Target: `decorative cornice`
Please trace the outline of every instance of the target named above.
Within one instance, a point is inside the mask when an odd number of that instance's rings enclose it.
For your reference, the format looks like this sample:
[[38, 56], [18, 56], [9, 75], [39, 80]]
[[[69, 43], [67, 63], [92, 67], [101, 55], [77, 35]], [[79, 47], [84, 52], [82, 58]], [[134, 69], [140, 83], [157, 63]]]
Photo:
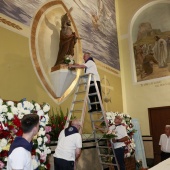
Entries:
[[23, 30], [20, 26], [2, 17], [0, 17], [0, 22], [2, 22], [2, 23], [14, 28], [18, 30]]

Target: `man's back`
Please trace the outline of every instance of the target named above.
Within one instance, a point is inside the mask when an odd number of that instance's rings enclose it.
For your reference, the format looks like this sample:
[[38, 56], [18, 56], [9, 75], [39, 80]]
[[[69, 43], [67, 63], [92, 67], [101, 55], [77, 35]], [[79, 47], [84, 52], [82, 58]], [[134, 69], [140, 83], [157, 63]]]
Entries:
[[62, 130], [59, 136], [58, 144], [54, 154], [54, 157], [59, 158], [70, 161], [75, 161], [75, 152], [76, 148], [81, 148], [82, 146], [82, 142], [81, 135], [79, 133], [75, 133], [67, 136], [65, 134], [65, 130], [66, 129]]

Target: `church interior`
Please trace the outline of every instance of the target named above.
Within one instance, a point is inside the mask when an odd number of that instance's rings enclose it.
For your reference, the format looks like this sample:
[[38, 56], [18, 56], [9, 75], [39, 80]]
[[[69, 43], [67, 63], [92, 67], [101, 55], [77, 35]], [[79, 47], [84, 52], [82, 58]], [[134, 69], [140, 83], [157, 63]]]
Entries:
[[[165, 126], [170, 124], [170, 97], [169, 93], [170, 89], [170, 41], [169, 18], [170, 2], [167, 0], [140, 0], [136, 1], [132, 0], [96, 0], [92, 1], [84, 0], [41, 0], [35, 1], [25, 0], [21, 1], [15, 0], [0, 0], [0, 75], [1, 79], [0, 88], [0, 106], [4, 103], [11, 101], [15, 103], [26, 101], [30, 102], [34, 101], [43, 107], [45, 102], [50, 106], [49, 117], [55, 117], [55, 115], [66, 116], [71, 109], [76, 91], [76, 86], [80, 78], [84, 73], [84, 69], [69, 69], [69, 62], [74, 61], [70, 64], [83, 64], [83, 52], [89, 52], [94, 59], [99, 73], [102, 92], [102, 104], [106, 113], [121, 113], [125, 115], [130, 115], [136, 131], [137, 137], [134, 137], [136, 147], [133, 154], [129, 158], [134, 157], [128, 161], [126, 170], [148, 169], [153, 170], [165, 170], [169, 169], [170, 159], [161, 162], [160, 149], [159, 143], [160, 135], [164, 133]], [[90, 117], [86, 107], [82, 133], [83, 143], [82, 153], [78, 161], [77, 170], [97, 170], [101, 169], [96, 151]], [[60, 53], [61, 37], [63, 26], [63, 17], [66, 13], [70, 23], [68, 32], [74, 39], [74, 45], [72, 53], [68, 63], [66, 57], [63, 63], [58, 60], [56, 63], [57, 55]], [[47, 169], [53, 170], [53, 155], [56, 145], [56, 138], [50, 145], [51, 153], [49, 157], [50, 168], [44, 165], [44, 170]], [[58, 124], [53, 123], [52, 130], [59, 126], [64, 127], [57, 119]], [[4, 131], [5, 120], [0, 120], [3, 129]], [[71, 116], [74, 117], [79, 118], [76, 114]], [[1, 107], [0, 108], [0, 113], [3, 113]], [[61, 57], [66, 55], [61, 53]], [[2, 137], [0, 137], [0, 147]], [[80, 97], [81, 101], [85, 99]], [[0, 153], [0, 162], [2, 157]]]

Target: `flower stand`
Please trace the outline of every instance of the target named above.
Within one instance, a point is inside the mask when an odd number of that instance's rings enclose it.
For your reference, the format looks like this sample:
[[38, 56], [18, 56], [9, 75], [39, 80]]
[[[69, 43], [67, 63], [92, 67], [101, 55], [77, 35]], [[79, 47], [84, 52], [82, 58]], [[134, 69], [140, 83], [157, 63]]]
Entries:
[[132, 157], [125, 158], [125, 164], [126, 170], [136, 170], [136, 161], [134, 156]]

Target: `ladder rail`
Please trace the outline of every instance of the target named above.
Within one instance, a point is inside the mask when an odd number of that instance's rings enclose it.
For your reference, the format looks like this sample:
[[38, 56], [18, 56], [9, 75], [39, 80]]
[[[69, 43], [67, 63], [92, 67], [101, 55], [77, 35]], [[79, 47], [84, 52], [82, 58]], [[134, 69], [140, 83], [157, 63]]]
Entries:
[[[72, 103], [72, 105], [70, 107], [69, 113], [67, 117], [67, 119], [65, 124], [64, 129], [68, 127], [71, 119], [71, 117], [73, 113], [74, 112], [70, 112], [73, 110], [75, 103]], [[75, 89], [75, 94], [73, 98], [73, 101], [75, 101], [77, 96], [76, 93], [78, 92], [79, 88], [79, 84], [81, 80], [79, 77], [79, 79]]]
[[[105, 125], [107, 130], [109, 130], [109, 127], [107, 121], [106, 116], [102, 102], [101, 96], [99, 91], [96, 79], [94, 75], [92, 75], [93, 81], [94, 79], [94, 84], [97, 94], [100, 105], [102, 112], [103, 117], [104, 119]], [[95, 137], [96, 145], [96, 147], [98, 151], [98, 154], [100, 162], [102, 165], [102, 160], [100, 156], [99, 157], [100, 152], [99, 148], [98, 145], [99, 147], [98, 140], [97, 142]], [[113, 164], [113, 166], [117, 166], [117, 169], [120, 170], [116, 156], [114, 156], [113, 160], [114, 158], [116, 163], [117, 164]], [[115, 155], [114, 146], [111, 138], [110, 141], [113, 153]], [[94, 123], [92, 120], [93, 119], [91, 119], [93, 125], [92, 127], [94, 132], [94, 136], [96, 134]]]
[[[86, 88], [86, 92], [84, 100], [84, 105], [83, 103], [82, 111], [81, 120], [80, 120], [83, 127], [84, 122], [85, 115], [86, 111], [87, 102], [88, 100], [88, 96], [90, 84], [91, 79], [92, 75], [90, 74], [86, 74], [88, 75], [88, 79], [87, 84], [85, 88]], [[82, 134], [82, 132], [83, 128], [82, 126], [79, 131], [80, 134]]]
[[[96, 80], [95, 75], [90, 73], [91, 74], [85, 74], [80, 76], [77, 84], [75, 90], [74, 95], [67, 118], [64, 129], [65, 127], [66, 129], [69, 125], [72, 115], [76, 112], [81, 113], [80, 121], [81, 121], [82, 126], [79, 131], [79, 132], [82, 136], [83, 127], [86, 111], [86, 109], [88, 104], [88, 102], [90, 106], [94, 104], [99, 104], [101, 108], [101, 111], [97, 111], [90, 113], [89, 112], [90, 116], [91, 124], [93, 132], [94, 139], [96, 146], [98, 156], [101, 167], [102, 170], [103, 170], [105, 166], [113, 167], [116, 166], [118, 170], [120, 170], [115, 153], [114, 148], [114, 146], [112, 140], [106, 139], [105, 139], [102, 137], [98, 139], [98, 132], [100, 131], [95, 124], [96, 123], [100, 123], [102, 119], [105, 124], [104, 131], [109, 129], [104, 108], [101, 97]], [[93, 103], [90, 103], [89, 96], [97, 96], [99, 100]], [[102, 118], [100, 121], [100, 119], [99, 118], [95, 120], [93, 116], [93, 113], [101, 114]], [[95, 93], [90, 93], [89, 95], [89, 90], [91, 86], [94, 86], [96, 91]], [[75, 108], [75, 104], [77, 103], [82, 104], [82, 108], [80, 109]], [[81, 100], [77, 99], [79, 94], [84, 95], [84, 98]], [[103, 161], [103, 157], [109, 158], [109, 160], [106, 160]], [[84, 90], [80, 89], [80, 85], [82, 88], [82, 85], [86, 85], [84, 86]], [[111, 159], [115, 159], [115, 163], [113, 165], [113, 163]], [[102, 152], [108, 151], [107, 152], [107, 154], [103, 154]], [[104, 145], [100, 143], [98, 142], [104, 142]], [[91, 84], [91, 82], [92, 81], [95, 83]], [[82, 79], [83, 81], [87, 81], [82, 83]], [[109, 144], [110, 142], [111, 146]], [[109, 161], [111, 162], [109, 163], [108, 161]]]

